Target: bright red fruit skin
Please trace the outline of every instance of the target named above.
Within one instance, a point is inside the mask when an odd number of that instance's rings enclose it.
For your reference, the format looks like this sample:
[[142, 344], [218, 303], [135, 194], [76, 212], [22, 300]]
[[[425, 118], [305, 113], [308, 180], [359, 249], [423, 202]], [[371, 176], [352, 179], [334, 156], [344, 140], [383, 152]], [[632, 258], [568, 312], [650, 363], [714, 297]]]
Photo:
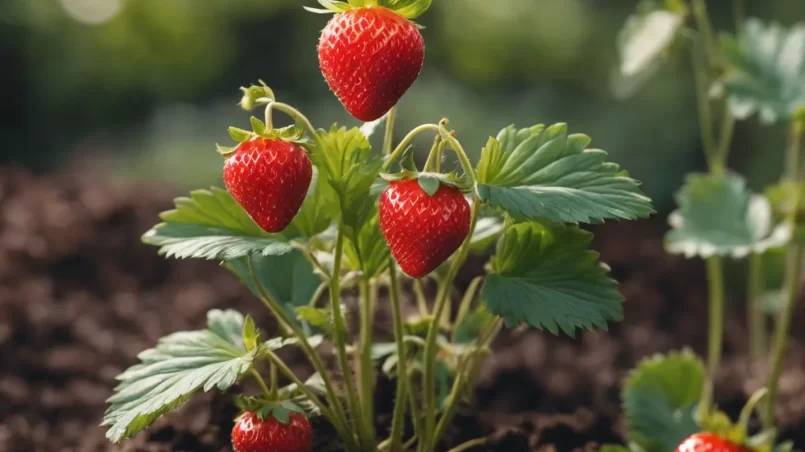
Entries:
[[260, 420], [253, 412], [247, 412], [240, 417], [233, 428], [231, 435], [234, 452], [307, 452], [311, 449], [312, 441], [312, 432], [308, 419], [301, 413], [291, 412], [289, 424], [283, 424], [271, 415], [266, 420]]
[[693, 435], [685, 440], [674, 452], [752, 452], [751, 449], [734, 444], [723, 439], [713, 434], [703, 433]]
[[280, 232], [290, 224], [303, 202], [312, 178], [312, 164], [301, 146], [277, 139], [267, 139], [262, 138], [240, 144], [232, 155], [227, 158], [224, 167], [224, 183], [232, 196], [262, 229], [270, 233]]
[[382, 7], [373, 6], [348, 10], [333, 17], [322, 32], [318, 48], [320, 68], [329, 86], [347, 110], [357, 119], [368, 122], [380, 118], [395, 105], [416, 80], [424, 64], [424, 40], [416, 25], [393, 11]]
[[390, 182], [390, 186], [382, 194], [379, 207], [379, 216], [381, 230], [389, 246], [392, 255], [406, 274], [415, 278], [420, 278], [430, 273], [451, 256], [461, 245], [469, 233], [471, 218], [469, 203], [458, 189], [442, 185], [433, 196], [429, 196], [420, 186], [416, 178], [400, 181]]

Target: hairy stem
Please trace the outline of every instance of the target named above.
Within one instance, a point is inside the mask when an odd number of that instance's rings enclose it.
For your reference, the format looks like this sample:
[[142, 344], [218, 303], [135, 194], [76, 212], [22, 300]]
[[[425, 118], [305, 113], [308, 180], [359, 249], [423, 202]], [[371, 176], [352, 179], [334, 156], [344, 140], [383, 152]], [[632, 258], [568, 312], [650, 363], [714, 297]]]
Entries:
[[749, 255], [749, 271], [747, 301], [747, 314], [749, 339], [750, 363], [752, 367], [761, 362], [766, 352], [767, 331], [766, 330], [766, 315], [763, 306], [764, 278], [763, 265], [762, 267], [763, 255], [754, 253]]
[[692, 60], [693, 64], [699, 125], [701, 138], [705, 156], [712, 173], [719, 173], [724, 171], [724, 162], [720, 160], [714, 136], [712, 114], [710, 102], [708, 94], [710, 83], [706, 64], [707, 58], [703, 50], [704, 45], [701, 33], [699, 39], [694, 42], [694, 49], [692, 53]]
[[271, 382], [270, 383], [269, 400], [276, 400], [278, 395], [278, 387], [279, 389], [278, 380], [278, 375], [277, 368], [274, 362], [271, 362], [269, 371], [270, 377]]
[[396, 120], [397, 110], [396, 104], [387, 114], [386, 121], [383, 145], [382, 151], [382, 155], [385, 156], [390, 155], [392, 149], [394, 129]]
[[334, 327], [334, 338], [340, 367], [342, 371], [347, 392], [347, 399], [353, 418], [357, 420], [359, 434], [363, 449], [368, 448], [370, 443], [366, 443], [371, 435], [366, 431], [360, 404], [353, 377], [346, 349], [346, 338], [340, 332], [347, 330], [340, 304], [341, 297], [340, 286], [340, 272], [343, 255], [344, 239], [344, 224], [339, 221], [334, 252], [334, 263], [333, 272], [330, 282], [330, 301]]
[[366, 431], [374, 444], [374, 407], [373, 403], [374, 389], [374, 372], [372, 358], [372, 332], [374, 313], [374, 308], [377, 290], [376, 284], [362, 277], [359, 283], [360, 334], [359, 385], [362, 419]]
[[390, 286], [390, 296], [392, 308], [393, 326], [394, 335], [397, 348], [398, 361], [397, 364], [397, 379], [396, 398], [393, 413], [390, 440], [390, 450], [395, 451], [400, 449], [402, 439], [407, 400], [407, 385], [408, 379], [406, 346], [404, 340], [405, 333], [403, 323], [403, 317], [400, 300], [400, 287], [395, 262], [390, 262], [389, 268]]
[[413, 288], [418, 309], [419, 313], [421, 317], [425, 317], [429, 315], [429, 310], [427, 305], [427, 301], [421, 281], [417, 279], [413, 281]]
[[723, 259], [717, 255], [707, 259], [707, 276], [709, 288], [709, 310], [707, 378], [699, 407], [700, 418], [704, 418], [710, 411], [713, 400], [715, 375], [719, 369], [722, 351], [724, 320], [724, 306], [725, 302], [723, 274]]
[[796, 306], [803, 257], [805, 257], [805, 245], [796, 240], [796, 229], [798, 225], [798, 214], [803, 200], [801, 184], [805, 179], [805, 165], [801, 164], [799, 155], [802, 151], [802, 142], [805, 131], [805, 120], [792, 121], [788, 153], [797, 155], [797, 158], [789, 158], [798, 165], [794, 170], [789, 169], [788, 173], [794, 175], [793, 201], [788, 216], [788, 222], [794, 236], [787, 251], [786, 273], [783, 291], [783, 307], [779, 314], [775, 328], [772, 355], [772, 368], [767, 385], [769, 392], [763, 415], [763, 421], [766, 428], [774, 425], [774, 411], [782, 368], [782, 363], [786, 352], [788, 339], [794, 310]]
[[274, 110], [281, 111], [289, 116], [296, 121], [301, 122], [305, 129], [312, 137], [316, 135], [316, 129], [312, 125], [308, 118], [304, 115], [298, 110], [291, 106], [287, 104], [278, 102], [272, 102]]
[[[333, 386], [325, 367], [318, 354], [309, 343], [304, 333], [297, 324], [292, 321], [284, 309], [274, 300], [269, 295], [258, 279], [252, 259], [250, 255], [247, 260], [251, 279], [259, 294], [259, 298], [284, 328], [290, 331], [297, 340], [314, 368], [320, 375], [325, 386], [325, 395], [328, 401], [334, 410], [334, 417], [330, 421], [335, 427], [339, 424], [347, 425], [347, 417], [343, 407]], [[351, 436], [342, 438], [346, 440], [355, 441]]]
[[439, 132], [439, 126], [435, 124], [426, 124], [418, 127], [409, 132], [405, 137], [388, 157], [381, 168], [381, 172], [387, 171], [393, 162], [401, 156], [416, 136], [427, 131], [432, 131]]
[[[265, 397], [269, 400], [275, 400], [270, 389], [269, 389], [264, 380], [260, 374], [256, 369], [252, 368], [250, 372], [255, 379], [258, 383]], [[272, 364], [271, 364], [273, 369], [273, 362]]]
[[707, 9], [705, 0], [693, 0], [693, 15], [696, 21], [697, 25], [702, 41], [702, 48], [708, 67], [708, 71], [715, 66], [717, 56], [714, 40], [714, 36]]
[[470, 231], [456, 255], [446, 277], [442, 283], [437, 297], [432, 315], [432, 320], [427, 333], [423, 359], [425, 363], [423, 375], [424, 399], [425, 399], [424, 408], [425, 421], [423, 434], [420, 439], [424, 442], [426, 450], [432, 450], [437, 440], [434, 436], [435, 420], [437, 408], [436, 401], [435, 375], [436, 341], [439, 330], [439, 321], [448, 301], [454, 279], [466, 259], [477, 220], [480, 201], [474, 196], [471, 211], [471, 222]]

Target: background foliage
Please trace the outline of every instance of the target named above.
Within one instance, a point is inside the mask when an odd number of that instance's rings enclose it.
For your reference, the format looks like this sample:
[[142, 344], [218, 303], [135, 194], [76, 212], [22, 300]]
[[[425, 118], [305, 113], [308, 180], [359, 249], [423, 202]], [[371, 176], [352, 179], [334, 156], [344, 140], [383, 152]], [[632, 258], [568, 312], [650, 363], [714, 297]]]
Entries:
[[[1, 164], [13, 162], [44, 169], [74, 161], [76, 156], [93, 155], [91, 162], [127, 177], [170, 180], [187, 187], [219, 184], [221, 162], [211, 143], [228, 141], [226, 130], [229, 125], [248, 127], [248, 117], [234, 108], [238, 87], [264, 78], [283, 99], [301, 107], [320, 128], [336, 120], [347, 126], [358, 125], [345, 114], [318, 74], [315, 45], [326, 18], [305, 12], [302, 0], [7, 0], [0, 3], [0, 79], [5, 89], [0, 116]], [[521, 126], [562, 121], [596, 138], [592, 146], [605, 149], [637, 179], [662, 212], [672, 208], [672, 194], [685, 172], [702, 167], [688, 60], [671, 61], [656, 74], [654, 82], [628, 99], [621, 96], [629, 88], [612, 81], [617, 62], [616, 34], [626, 18], [635, 8], [634, 0], [441, 0], [419, 21], [426, 26], [427, 62], [425, 71], [401, 105], [400, 130], [447, 115], [470, 152], [478, 153], [489, 137], [512, 122]], [[739, 128], [733, 160], [737, 171], [748, 175], [752, 189], [771, 181], [778, 173], [781, 142], [775, 141], [784, 133], [761, 133], [755, 119]], [[805, 4], [797, 0], [750, 1], [747, 14], [788, 24], [805, 16]], [[709, 2], [717, 29], [731, 26], [730, 2]]]

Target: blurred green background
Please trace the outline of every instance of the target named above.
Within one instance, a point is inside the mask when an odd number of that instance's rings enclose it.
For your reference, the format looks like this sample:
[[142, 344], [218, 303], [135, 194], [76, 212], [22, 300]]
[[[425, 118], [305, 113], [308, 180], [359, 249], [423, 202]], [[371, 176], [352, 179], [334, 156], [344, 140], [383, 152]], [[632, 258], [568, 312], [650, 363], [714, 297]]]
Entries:
[[[248, 126], [248, 114], [236, 107], [240, 86], [264, 79], [283, 101], [296, 105], [320, 128], [331, 124], [360, 125], [343, 111], [318, 72], [315, 46], [328, 17], [304, 12], [303, 4], [315, 6], [313, 0], [0, 0], [0, 78], [3, 90], [0, 114], [1, 165], [23, 165], [42, 172], [64, 166], [96, 168], [117, 177], [170, 181], [183, 189], [219, 183], [222, 162], [214, 143], [228, 144], [227, 126]], [[448, 117], [468, 150], [478, 154], [487, 137], [512, 122], [522, 126], [567, 121], [571, 131], [592, 135], [593, 145], [606, 150], [638, 179], [662, 211], [670, 209], [674, 190], [681, 184], [683, 173], [702, 167], [690, 68], [685, 53], [668, 61], [646, 86], [630, 97], [619, 96], [612, 75], [617, 63], [616, 34], [637, 2], [624, 0], [434, 0], [433, 8], [420, 20], [427, 45], [426, 69], [401, 104], [399, 134], [421, 123]], [[730, 166], [748, 176], [755, 189], [778, 177], [785, 133], [749, 121], [739, 124]], [[805, 19], [805, 0], [749, 0], [747, 14], [788, 24]], [[715, 27], [724, 31], [732, 28], [731, 1], [708, 1]], [[429, 143], [422, 141], [419, 149], [426, 151]]]

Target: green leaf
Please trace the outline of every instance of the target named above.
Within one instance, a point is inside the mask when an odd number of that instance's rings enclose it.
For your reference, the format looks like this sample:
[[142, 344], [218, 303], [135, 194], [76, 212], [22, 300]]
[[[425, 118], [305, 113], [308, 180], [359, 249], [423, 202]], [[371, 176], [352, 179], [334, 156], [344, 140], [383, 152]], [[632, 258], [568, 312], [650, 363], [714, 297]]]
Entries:
[[366, 198], [378, 175], [383, 160], [372, 155], [372, 149], [368, 140], [357, 128], [347, 129], [334, 126], [327, 132], [323, 131], [318, 132], [311, 146], [312, 157], [319, 170], [319, 183], [325, 180], [335, 191], [326, 198], [333, 218], [342, 218], [346, 226], [357, 228], [370, 216], [367, 212], [374, 201]]
[[673, 229], [665, 237], [666, 248], [670, 253], [683, 254], [688, 257], [698, 256], [705, 258], [714, 255], [744, 257], [750, 253], [761, 253], [770, 248], [783, 245], [789, 241], [791, 236], [790, 229], [783, 224], [772, 229], [772, 210], [769, 202], [765, 197], [753, 194], [746, 186], [744, 179], [732, 172], [722, 175], [698, 174], [689, 175], [685, 185], [676, 196], [678, 208], [668, 219]]
[[518, 221], [544, 218], [552, 221], [571, 223], [598, 223], [608, 219], [633, 219], [647, 217], [654, 212], [649, 198], [641, 193], [638, 182], [630, 177], [615, 164], [607, 161], [607, 153], [601, 150], [587, 148], [591, 138], [584, 135], [567, 135], [566, 124], [557, 124], [547, 128], [540, 126], [518, 130], [511, 126], [501, 131], [497, 138], [491, 138], [483, 150], [478, 170], [478, 193], [482, 201], [487, 202], [494, 208], [502, 208]]
[[590, 329], [597, 327], [606, 330], [608, 320], [622, 320], [622, 298], [617, 289], [617, 283], [607, 276], [608, 267], [598, 262], [598, 253], [588, 249], [593, 235], [575, 226], [549, 223], [525, 223], [510, 226], [498, 242], [496, 255], [493, 259], [493, 274], [488, 275], [482, 290], [482, 299], [486, 301], [489, 312], [503, 317], [509, 325], [521, 322], [557, 334], [559, 330], [573, 337], [576, 328]]
[[672, 44], [678, 35], [684, 24], [685, 15], [665, 10], [656, 10], [639, 14], [635, 14], [629, 18], [618, 36], [618, 47], [620, 58], [620, 72], [622, 76], [633, 77], [656, 68], [661, 58]]
[[323, 232], [330, 226], [332, 218], [331, 212], [331, 208], [328, 204], [335, 196], [330, 185], [326, 183], [320, 183], [319, 177], [320, 171], [314, 166], [311, 184], [307, 195], [299, 211], [291, 223], [291, 227], [304, 237], [309, 239]]
[[748, 19], [738, 38], [725, 35], [720, 40], [721, 52], [731, 67], [724, 78], [713, 87], [715, 93], [722, 92], [728, 96], [729, 104], [733, 115], [741, 120], [758, 112], [762, 122], [767, 123], [791, 119], [799, 109], [805, 107], [805, 24], [801, 23], [789, 29], [775, 23], [765, 23], [757, 19]]
[[227, 191], [217, 188], [209, 190], [198, 190], [191, 192], [190, 198], [179, 198], [175, 200], [176, 209], [162, 213], [160, 217], [164, 222], [149, 230], [142, 238], [144, 243], [161, 247], [159, 252], [169, 257], [184, 258], [201, 258], [211, 260], [229, 260], [257, 253], [267, 256], [285, 254], [292, 249], [282, 235], [265, 233], [232, 198]]
[[347, 238], [344, 249], [345, 261], [349, 269], [362, 271], [365, 277], [377, 277], [388, 268], [390, 251], [379, 227], [379, 213], [374, 200], [369, 199], [372, 216], [364, 220], [358, 229], [352, 228], [346, 228]]
[[243, 338], [243, 342], [245, 346], [247, 351], [250, 351], [257, 347], [259, 340], [260, 334], [256, 327], [254, 321], [251, 316], [246, 316], [245, 322], [242, 334]]
[[130, 368], [117, 378], [122, 382], [115, 388], [115, 394], [106, 401], [112, 405], [107, 409], [102, 426], [110, 426], [106, 436], [115, 443], [129, 437], [144, 429], [165, 413], [183, 404], [198, 390], [209, 391], [214, 389], [225, 391], [236, 383], [251, 367], [259, 348], [246, 352], [241, 335], [244, 325], [244, 317], [235, 311], [212, 310], [208, 314], [208, 330], [175, 333], [160, 339], [156, 347], [142, 352], [139, 356], [141, 363]]
[[[295, 307], [307, 305], [321, 283], [321, 279], [314, 271], [312, 265], [299, 250], [293, 250], [289, 253], [279, 256], [252, 256], [254, 270], [260, 283], [272, 299], [286, 307], [292, 314]], [[248, 257], [225, 262], [223, 266], [233, 272], [259, 298], [259, 293], [252, 279], [248, 264]]]
[[704, 383], [704, 365], [691, 351], [673, 352], [666, 356], [660, 355], [642, 361], [626, 380], [622, 398], [629, 428], [630, 437], [648, 452], [660, 452], [673, 451], [686, 437], [700, 431], [693, 417], [694, 407], [699, 400]]

